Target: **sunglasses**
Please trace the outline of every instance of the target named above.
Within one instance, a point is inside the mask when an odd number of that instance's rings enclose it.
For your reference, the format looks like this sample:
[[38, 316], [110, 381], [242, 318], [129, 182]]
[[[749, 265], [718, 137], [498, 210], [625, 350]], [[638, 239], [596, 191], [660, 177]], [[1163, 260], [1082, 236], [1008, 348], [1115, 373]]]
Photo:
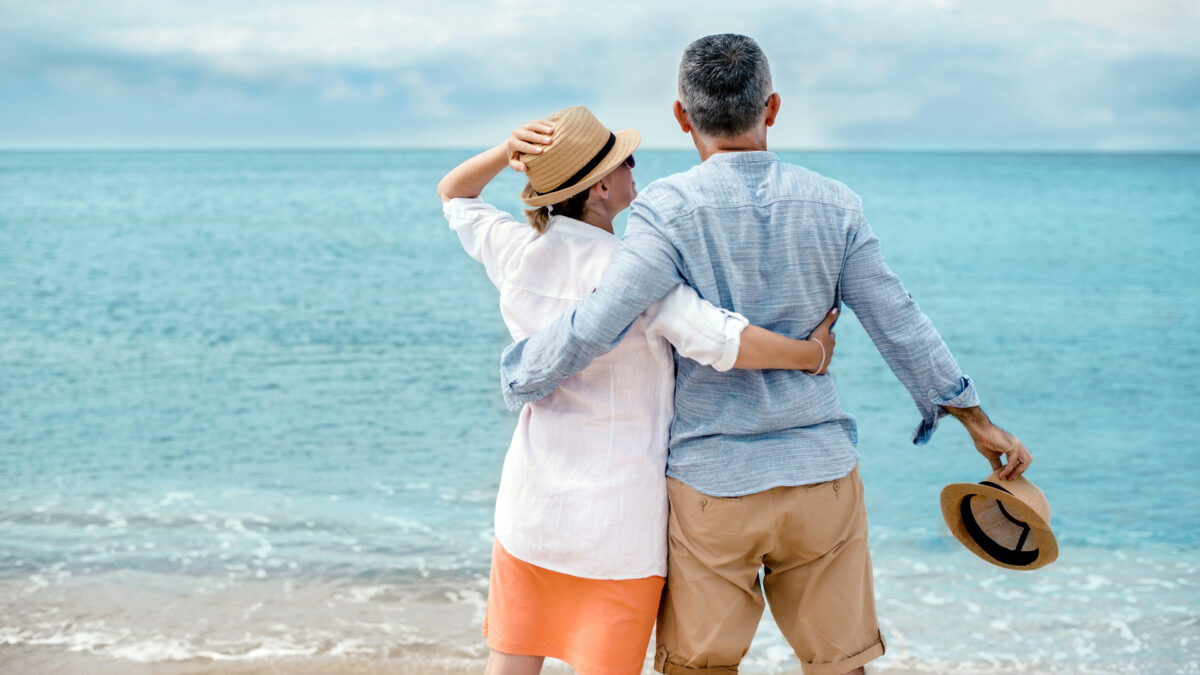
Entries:
[[623, 165], [631, 169], [635, 168], [635, 160], [633, 155], [629, 155], [623, 162]]

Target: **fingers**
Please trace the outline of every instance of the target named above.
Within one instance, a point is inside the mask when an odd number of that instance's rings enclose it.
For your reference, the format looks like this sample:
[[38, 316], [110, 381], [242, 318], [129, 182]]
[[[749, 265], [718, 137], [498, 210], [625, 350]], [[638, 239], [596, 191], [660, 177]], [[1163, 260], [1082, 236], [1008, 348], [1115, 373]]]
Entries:
[[993, 471], [997, 471], [1003, 469], [1004, 465], [1001, 461], [1002, 452], [996, 450], [994, 442], [986, 435], [981, 436], [971, 436], [977, 451], [988, 460]]
[[[1014, 480], [1022, 475], [1032, 462], [1032, 455], [1020, 442], [1014, 439], [1015, 445], [1008, 450], [1004, 452], [1006, 460], [1003, 471], [999, 474], [999, 478], [1003, 480]], [[993, 461], [993, 469], [1000, 469], [998, 458]]]
[[1004, 466], [1000, 459], [999, 453], [994, 455], [989, 455], [988, 458], [991, 465], [993, 471], [999, 470], [1003, 468]]
[[[551, 136], [553, 132], [553, 127], [549, 124], [543, 121], [530, 121], [512, 131], [512, 144], [522, 143], [530, 147], [538, 147], [546, 145], [551, 142]], [[530, 150], [521, 150], [524, 152], [530, 152]]]
[[521, 153], [538, 154], [543, 151], [545, 144], [541, 144], [524, 140], [515, 137], [509, 141], [508, 148], [510, 153]]
[[828, 330], [839, 313], [838, 308], [835, 307], [830, 310], [818, 326], [819, 330], [821, 328]]
[[1005, 470], [1001, 475], [1002, 480], [1013, 480], [1021, 476], [1031, 463], [1032, 459], [1031, 453], [1017, 440], [1016, 445], [1013, 449], [1006, 453], [1007, 463]]
[[512, 137], [514, 141], [518, 141], [532, 145], [537, 145], [539, 146], [549, 144], [552, 138], [550, 134], [519, 128], [513, 131]]
[[[1020, 462], [1017, 460], [1009, 459], [1008, 464], [1004, 465], [1004, 470], [1000, 472], [1000, 480], [1011, 480], [1016, 477], [1013, 475], [1013, 471]], [[1000, 464], [1000, 460], [996, 459], [996, 465]], [[999, 468], [1001, 467], [995, 466], [991, 468]], [[1003, 455], [1007, 458], [1008, 455]]]
[[527, 122], [517, 129], [536, 133], [545, 134], [547, 135], [552, 133], [554, 128], [553, 124], [546, 120], [536, 120]]
[[1007, 463], [1004, 467], [1004, 470], [1000, 472], [999, 477], [1002, 480], [1011, 480], [1019, 476], [1019, 472], [1015, 470], [1020, 466], [1020, 462], [1019, 458], [1009, 457]]
[[508, 163], [511, 168], [519, 172], [527, 171], [527, 165], [519, 159], [521, 154], [539, 154], [543, 152], [546, 145], [550, 143], [553, 126], [544, 121], [531, 121], [513, 130], [512, 135], [508, 141], [507, 147], [509, 158]]
[[838, 318], [838, 307], [833, 307], [833, 309], [826, 312], [826, 317], [823, 318], [821, 322], [822, 325], [833, 325], [834, 319]]
[[821, 345], [824, 357], [821, 367], [811, 372], [816, 375], [822, 375], [826, 374], [833, 358], [833, 352], [836, 345], [836, 336], [830, 329], [832, 324], [839, 314], [838, 308], [834, 307], [829, 311], [818, 325], [809, 335], [807, 339], [815, 341]]

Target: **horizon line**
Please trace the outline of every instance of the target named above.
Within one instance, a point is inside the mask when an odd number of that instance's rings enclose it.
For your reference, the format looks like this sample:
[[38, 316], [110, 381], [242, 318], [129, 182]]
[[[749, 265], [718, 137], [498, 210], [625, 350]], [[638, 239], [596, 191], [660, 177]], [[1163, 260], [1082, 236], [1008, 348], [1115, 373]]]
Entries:
[[[477, 152], [488, 149], [483, 146], [443, 146], [439, 147], [391, 145], [296, 145], [260, 146], [246, 145], [178, 146], [166, 145], [158, 146], [84, 145], [80, 146], [0, 146], [0, 153], [43, 152], [301, 152]], [[768, 147], [769, 152], [830, 153], [920, 153], [943, 154], [1074, 154], [1181, 155], [1200, 154], [1200, 147], [1172, 149], [1131, 148], [1127, 149], [1061, 148], [1019, 147], [1015, 148], [948, 148], [926, 147], [894, 148], [845, 147]], [[696, 153], [695, 148], [660, 147], [644, 146], [638, 151]]]

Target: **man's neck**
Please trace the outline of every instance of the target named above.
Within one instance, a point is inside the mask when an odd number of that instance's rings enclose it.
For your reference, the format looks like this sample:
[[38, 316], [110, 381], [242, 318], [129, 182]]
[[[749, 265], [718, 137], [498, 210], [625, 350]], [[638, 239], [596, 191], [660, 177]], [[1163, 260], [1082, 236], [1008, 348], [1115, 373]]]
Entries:
[[734, 137], [712, 137], [702, 135], [693, 130], [691, 134], [695, 145], [700, 155], [701, 162], [705, 161], [714, 154], [724, 153], [758, 151], [767, 151], [765, 127]]

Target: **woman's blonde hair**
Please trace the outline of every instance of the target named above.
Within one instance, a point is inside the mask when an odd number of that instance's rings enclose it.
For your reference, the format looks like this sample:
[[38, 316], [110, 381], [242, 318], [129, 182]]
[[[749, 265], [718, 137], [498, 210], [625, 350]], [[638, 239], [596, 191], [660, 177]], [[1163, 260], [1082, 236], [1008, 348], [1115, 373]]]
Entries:
[[586, 203], [591, 191], [590, 187], [561, 202], [550, 206], [544, 206], [534, 209], [528, 209], [524, 211], [530, 225], [539, 232], [545, 232], [552, 215], [561, 215], [576, 219], [580, 219], [584, 212]]

